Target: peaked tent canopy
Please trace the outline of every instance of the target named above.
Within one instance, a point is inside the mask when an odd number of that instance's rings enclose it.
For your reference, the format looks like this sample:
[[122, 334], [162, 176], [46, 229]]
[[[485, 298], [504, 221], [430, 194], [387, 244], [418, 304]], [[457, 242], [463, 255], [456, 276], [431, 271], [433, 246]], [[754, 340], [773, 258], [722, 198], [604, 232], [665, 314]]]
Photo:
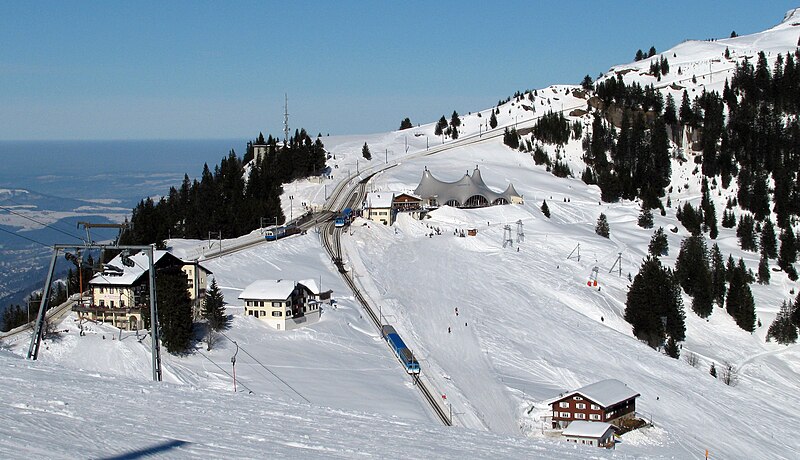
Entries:
[[511, 183], [504, 192], [500, 193], [494, 191], [487, 186], [482, 178], [479, 168], [476, 166], [471, 177], [468, 171], [461, 179], [455, 182], [446, 182], [436, 179], [426, 167], [421, 180], [413, 193], [426, 201], [433, 206], [445, 205], [464, 208], [479, 207], [502, 204], [507, 204], [522, 201], [522, 196], [518, 194]]

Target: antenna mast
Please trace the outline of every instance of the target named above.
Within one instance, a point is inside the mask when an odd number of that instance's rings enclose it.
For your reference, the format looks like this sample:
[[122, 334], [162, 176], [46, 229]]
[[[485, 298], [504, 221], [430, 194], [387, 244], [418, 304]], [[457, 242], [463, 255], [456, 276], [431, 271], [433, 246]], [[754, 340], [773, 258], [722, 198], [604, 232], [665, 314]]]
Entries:
[[289, 114], [288, 111], [288, 94], [285, 93], [285, 101], [284, 124], [284, 145], [286, 146], [288, 143], [289, 128], [288, 121]]

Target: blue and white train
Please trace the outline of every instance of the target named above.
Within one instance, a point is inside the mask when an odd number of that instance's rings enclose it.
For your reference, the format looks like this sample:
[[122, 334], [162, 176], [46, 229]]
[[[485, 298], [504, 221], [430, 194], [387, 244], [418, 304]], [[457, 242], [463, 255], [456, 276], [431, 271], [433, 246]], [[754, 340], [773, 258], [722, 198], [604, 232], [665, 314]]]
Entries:
[[420, 374], [420, 367], [418, 362], [393, 327], [389, 325], [384, 325], [381, 329], [382, 335], [394, 352], [396, 356], [409, 374]]

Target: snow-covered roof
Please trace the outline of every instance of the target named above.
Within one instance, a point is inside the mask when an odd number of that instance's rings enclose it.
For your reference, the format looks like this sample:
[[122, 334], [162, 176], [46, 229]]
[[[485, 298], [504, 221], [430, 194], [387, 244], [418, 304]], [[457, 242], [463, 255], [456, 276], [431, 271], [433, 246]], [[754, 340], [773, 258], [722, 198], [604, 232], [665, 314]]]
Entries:
[[394, 192], [368, 192], [364, 201], [365, 207], [370, 209], [379, 208], [391, 208], [394, 197]]
[[617, 403], [636, 397], [641, 395], [628, 387], [621, 381], [614, 379], [606, 379], [580, 388], [566, 395], [563, 399], [579, 394], [587, 398], [604, 407], [608, 407]]
[[[134, 263], [134, 267], [128, 267], [123, 264], [121, 254], [113, 258], [107, 265], [121, 269], [123, 273], [119, 274], [112, 270], [107, 270], [94, 276], [89, 283], [95, 285], [124, 286], [130, 286], [136, 283], [149, 269], [149, 262], [147, 254], [142, 251], [130, 256], [130, 258]], [[154, 265], [170, 252], [163, 250], [155, 250], [153, 254], [153, 261]]]
[[438, 203], [443, 205], [454, 200], [460, 206], [464, 206], [469, 199], [474, 196], [483, 196], [491, 205], [501, 197], [511, 204], [512, 197], [521, 198], [511, 183], [504, 192], [500, 193], [491, 190], [482, 179], [480, 169], [476, 166], [471, 177], [468, 172], [461, 179], [455, 182], [444, 182], [434, 178], [429, 170], [425, 168], [421, 181], [413, 193], [425, 199], [435, 198]]
[[562, 433], [563, 436], [585, 437], [592, 438], [601, 438], [609, 429], [613, 429], [613, 425], [603, 422], [595, 422], [578, 420], [576, 421], [572, 421], [566, 429]]
[[304, 285], [311, 293], [315, 295], [319, 295], [320, 291], [315, 280], [311, 279], [307, 279], [303, 280], [299, 280], [298, 283]]
[[240, 299], [286, 300], [290, 296], [295, 287], [296, 282], [292, 280], [257, 280], [246, 287], [238, 297]]

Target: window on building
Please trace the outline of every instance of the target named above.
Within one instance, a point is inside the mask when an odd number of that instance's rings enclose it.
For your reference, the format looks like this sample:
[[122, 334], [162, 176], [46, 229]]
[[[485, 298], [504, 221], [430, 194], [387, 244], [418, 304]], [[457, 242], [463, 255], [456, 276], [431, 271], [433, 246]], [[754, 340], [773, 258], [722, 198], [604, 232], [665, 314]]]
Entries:
[[570, 418], [571, 416], [570, 412], [560, 412], [559, 415], [562, 418]]
[[280, 311], [273, 311], [272, 314], [273, 317], [280, 317], [282, 316], [282, 312]]
[[105, 305], [104, 302], [105, 301], [101, 299], [99, 302], [99, 306], [102, 307], [106, 306]]
[[101, 294], [104, 293], [104, 289], [103, 287], [99, 287], [99, 291]]
[[560, 408], [569, 408], [569, 403], [567, 402], [560, 402], [559, 405]]
[[584, 419], [586, 418], [585, 414], [581, 413], [575, 413], [574, 416], [577, 419]]
[[598, 414], [589, 414], [590, 421], [591, 420], [600, 420], [600, 415]]
[[114, 302], [112, 299], [110, 302], [110, 308], [114, 308], [115, 306]]
[[109, 292], [110, 294], [114, 294], [114, 290], [115, 291], [113, 287], [111, 288], [109, 288]]
[[594, 410], [600, 410], [600, 407], [599, 406], [595, 404], [591, 404], [591, 409]]
[[586, 408], [586, 404], [584, 403], [576, 403], [576, 408], [579, 409], [584, 409]]
[[124, 300], [120, 300], [120, 306], [121, 308], [125, 308], [125, 302]]
[[248, 312], [247, 312], [249, 316], [253, 316], [253, 312], [252, 310], [248, 310]]
[[574, 396], [573, 399], [576, 400], [583, 400], [583, 398], [579, 396]]
[[282, 306], [282, 302], [272, 302], [272, 307], [280, 307]]

